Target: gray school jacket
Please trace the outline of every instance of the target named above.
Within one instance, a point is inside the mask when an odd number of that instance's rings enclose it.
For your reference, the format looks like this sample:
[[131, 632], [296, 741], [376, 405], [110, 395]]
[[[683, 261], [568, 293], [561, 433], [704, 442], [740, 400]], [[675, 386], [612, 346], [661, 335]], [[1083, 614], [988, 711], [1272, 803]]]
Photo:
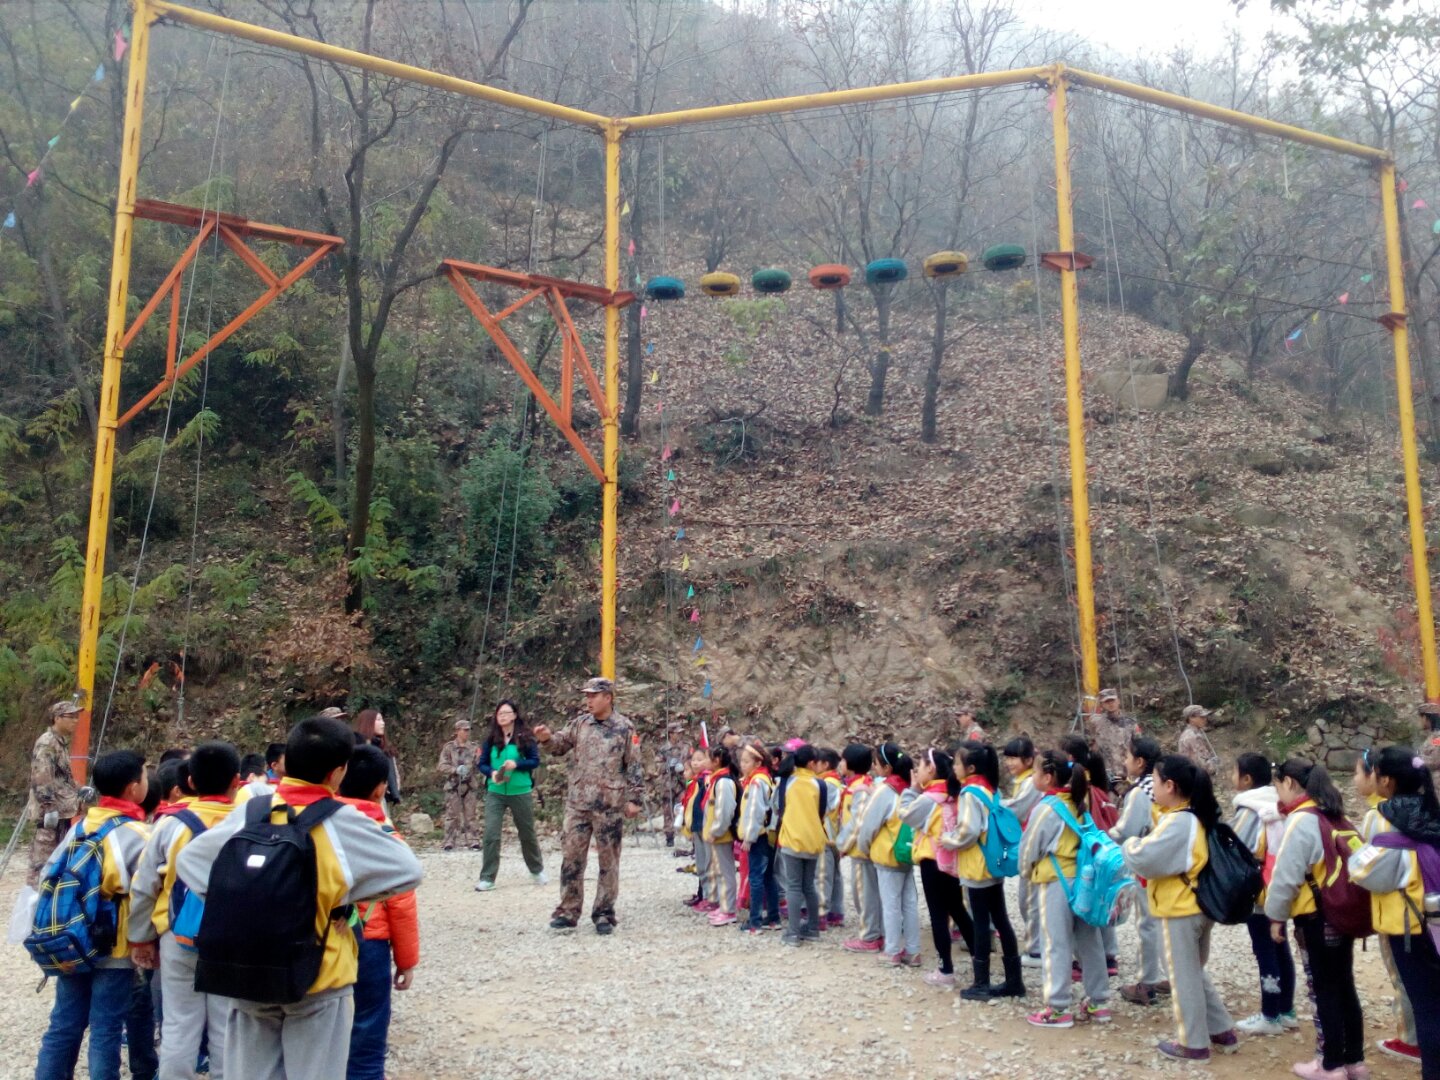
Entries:
[[860, 847], [857, 842], [859, 831], [876, 785], [872, 782], [856, 788], [851, 792], [847, 816], [842, 816], [841, 824], [836, 841], [836, 847], [841, 853], [853, 858], [868, 862], [868, 845]]
[[1056, 851], [1059, 842], [1068, 826], [1042, 800], [1033, 810], [1023, 836], [1020, 855], [1020, 875], [1028, 881], [1037, 864], [1048, 859], [1049, 855]]
[[[711, 793], [713, 808], [713, 815], [707, 811], [706, 818], [716, 823], [731, 821], [736, 809], [738, 786], [733, 777], [727, 775], [717, 780]], [[707, 827], [702, 838], [705, 842], [713, 844], [720, 842], [719, 838], [731, 829], [712, 835], [712, 829]]]
[[743, 843], [753, 843], [766, 834], [772, 809], [774, 786], [773, 782], [768, 776], [758, 773], [745, 787], [741, 796], [741, 813], [737, 828], [738, 839]]
[[1182, 810], [1163, 814], [1153, 830], [1146, 836], [1135, 836], [1124, 841], [1122, 851], [1127, 868], [1138, 877], [1153, 879], [1177, 876], [1190, 873], [1197, 832], [1202, 826], [1195, 814]]
[[[1273, 921], [1282, 922], [1290, 919], [1302, 890], [1309, 891], [1306, 876], [1324, 854], [1322, 834], [1316, 813], [1305, 811], [1290, 814], [1285, 824], [1284, 834], [1275, 862], [1265, 901], [1265, 914]], [[1306, 911], [1314, 911], [1313, 901], [1309, 904], [1300, 903]]]
[[1153, 782], [1151, 777], [1147, 776], [1129, 790], [1124, 799], [1119, 819], [1109, 832], [1110, 837], [1118, 841], [1125, 841], [1142, 836], [1151, 829], [1154, 823], [1152, 790]]
[[1023, 825], [1027, 824], [1029, 817], [1042, 798], [1042, 793], [1034, 786], [1034, 773], [1018, 783], [1013, 794], [1010, 798], [1003, 800], [1004, 804], [1014, 813]]
[[907, 788], [903, 794], [898, 796], [891, 786], [881, 780], [871, 785], [871, 793], [866, 805], [864, 816], [858, 828], [856, 837], [857, 849], [868, 859], [870, 848], [877, 834], [889, 819], [896, 814], [897, 806], [902, 816], [918, 794], [913, 788]]
[[[988, 827], [990, 811], [984, 800], [972, 795], [963, 788], [958, 803], [956, 829], [941, 834], [938, 844], [956, 851], [961, 851], [972, 847], [980, 842]], [[994, 884], [1000, 879], [987, 875], [981, 878], [958, 877], [963, 886], [973, 888], [983, 888]], [[988, 865], [981, 859], [979, 865]]]

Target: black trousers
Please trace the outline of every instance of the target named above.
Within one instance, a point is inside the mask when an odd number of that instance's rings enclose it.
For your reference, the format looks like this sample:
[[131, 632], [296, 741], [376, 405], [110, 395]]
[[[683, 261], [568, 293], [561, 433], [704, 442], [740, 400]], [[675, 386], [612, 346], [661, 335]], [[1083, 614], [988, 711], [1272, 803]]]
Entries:
[[1401, 935], [1390, 935], [1392, 956], [1414, 1010], [1416, 1033], [1421, 1053], [1421, 1080], [1440, 1080], [1440, 955], [1428, 930], [1422, 929], [1408, 937]]
[[973, 916], [972, 953], [977, 959], [988, 959], [991, 951], [991, 932], [993, 928], [1000, 936], [1002, 956], [1006, 958], [1018, 957], [1018, 944], [1006, 908], [1003, 881], [987, 886], [967, 889], [971, 912]]
[[974, 927], [964, 904], [964, 891], [957, 878], [940, 870], [933, 859], [920, 860], [921, 884], [930, 916], [933, 942], [940, 964], [940, 970], [947, 975], [953, 973], [952, 942], [950, 932], [951, 919], [958, 926], [964, 939], [973, 951]]
[[1307, 955], [1317, 1017], [1317, 1025], [1323, 1050], [1323, 1068], [1332, 1070], [1363, 1062], [1365, 1046], [1363, 1016], [1354, 981], [1353, 962], [1353, 939], [1328, 932], [1323, 916], [1317, 912], [1294, 918], [1297, 935]]

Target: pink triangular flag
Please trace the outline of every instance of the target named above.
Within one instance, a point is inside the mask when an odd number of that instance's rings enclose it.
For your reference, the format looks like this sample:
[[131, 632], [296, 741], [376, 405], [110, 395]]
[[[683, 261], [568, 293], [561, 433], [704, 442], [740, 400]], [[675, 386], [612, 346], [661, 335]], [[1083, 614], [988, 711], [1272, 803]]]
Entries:
[[1411, 209], [1414, 210], [1427, 209], [1428, 205], [1423, 198], [1418, 198], [1411, 204]]
[[677, 497], [672, 503], [669, 509], [669, 514], [672, 516], [678, 515], [680, 508], [680, 502]]
[[1046, 105], [1047, 111], [1054, 113], [1053, 112], [1056, 106], [1056, 94], [1052, 91], [1048, 96]]
[[1340, 294], [1338, 298], [1338, 302], [1342, 305], [1347, 304], [1349, 299], [1349, 292]]
[[648, 309], [646, 306], [642, 305], [640, 309], [640, 318], [644, 319], [648, 317]]
[[634, 240], [630, 239], [627, 250], [630, 257], [635, 256], [636, 246]]
[[1408, 181], [1402, 178], [1397, 182], [1397, 190], [1402, 194], [1408, 190]]
[[663, 448], [661, 458], [662, 461], [668, 461], [674, 451], [668, 445]]
[[121, 31], [117, 29], [115, 33], [113, 50], [114, 60], [118, 62], [122, 59], [128, 49], [129, 45]]
[[701, 621], [700, 613], [697, 607], [691, 612], [690, 621], [697, 624]]
[[28, 188], [34, 185], [41, 177], [41, 169], [38, 167], [28, 174], [26, 187]]

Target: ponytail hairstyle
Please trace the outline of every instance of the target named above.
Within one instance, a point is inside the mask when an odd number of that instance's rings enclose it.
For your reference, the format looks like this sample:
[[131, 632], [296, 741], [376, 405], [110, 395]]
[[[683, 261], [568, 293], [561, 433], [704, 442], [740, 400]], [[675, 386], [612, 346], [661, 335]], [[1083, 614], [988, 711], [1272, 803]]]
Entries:
[[886, 742], [879, 745], [876, 749], [877, 760], [882, 764], [890, 767], [894, 775], [898, 776], [907, 783], [911, 781], [913, 766], [913, 760], [901, 750], [899, 746], [891, 742]]
[[1250, 778], [1256, 787], [1262, 787], [1272, 783], [1274, 776], [1274, 767], [1267, 757], [1261, 754], [1253, 752], [1247, 752], [1239, 755], [1236, 761], [1236, 769], [1239, 774]]
[[1190, 809], [1208, 831], [1220, 821], [1221, 811], [1213, 789], [1211, 778], [1205, 770], [1183, 755], [1167, 754], [1162, 757], [1154, 769], [1161, 779], [1173, 783], [1176, 789], [1190, 804]]
[[1370, 751], [1367, 755], [1375, 773], [1394, 782], [1396, 796], [1419, 796], [1430, 815], [1440, 818], [1440, 803], [1437, 799], [1432, 772], [1411, 747], [1397, 745], [1385, 748], [1377, 755]]
[[1163, 755], [1162, 749], [1156, 740], [1147, 736], [1135, 734], [1129, 742], [1129, 751], [1132, 756], [1143, 763], [1145, 773], [1152, 773]]
[[1301, 786], [1323, 815], [1335, 822], [1343, 816], [1343, 797], [1324, 766], [1304, 759], [1292, 757], [1283, 762], [1276, 771], [1277, 779], [1287, 779]]
[[988, 744], [971, 741], [962, 745], [963, 765], [974, 769], [976, 774], [985, 780], [993, 790], [999, 791], [999, 760], [994, 748]]
[[1045, 750], [1037, 760], [1037, 771], [1051, 776], [1056, 786], [1062, 788], [1068, 787], [1071, 801], [1078, 814], [1088, 812], [1088, 784], [1084, 767], [1070, 761], [1065, 754], [1057, 750]]
[[721, 768], [728, 769], [732, 778], [738, 778], [740, 773], [735, 756], [730, 749], [719, 742], [715, 742], [708, 749], [707, 753], [713, 769], [717, 770]]
[[1081, 735], [1068, 735], [1061, 741], [1060, 748], [1072, 761], [1086, 772], [1089, 787], [1097, 789], [1108, 794], [1111, 790], [1107, 763], [1102, 753], [1092, 749], [1088, 741]]
[[953, 799], [958, 797], [962, 784], [961, 778], [957, 776], [955, 768], [955, 759], [948, 753], [942, 750], [931, 748], [926, 751], [926, 760], [934, 767], [937, 779], [945, 782], [948, 798]]
[[1024, 735], [1010, 739], [1004, 746], [1002, 753], [1005, 758], [1015, 758], [1025, 761], [1033, 761], [1035, 757], [1035, 749], [1033, 741]]

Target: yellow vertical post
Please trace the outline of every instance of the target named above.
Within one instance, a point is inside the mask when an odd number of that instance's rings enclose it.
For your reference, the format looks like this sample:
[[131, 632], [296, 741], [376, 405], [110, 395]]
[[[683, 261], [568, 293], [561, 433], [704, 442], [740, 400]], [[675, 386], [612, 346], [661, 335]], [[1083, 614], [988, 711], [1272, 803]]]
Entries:
[[1385, 321], [1392, 333], [1405, 487], [1420, 646], [1427, 700], [1440, 700], [1440, 668], [1437, 664], [1436, 643], [1427, 555], [1427, 545], [1416, 440], [1406, 313], [1405, 284], [1397, 203], [1395, 167], [1391, 159], [1380, 165], [1380, 182], [1387, 260], [1390, 312]]
[[[603, 677], [614, 680], [616, 669], [616, 637], [618, 586], [618, 547], [619, 359], [620, 308], [612, 302], [605, 309], [604, 389], [606, 408], [604, 421], [602, 515], [602, 551], [600, 670]], [[622, 132], [619, 125], [611, 123], [605, 130], [605, 220], [604, 286], [613, 292], [620, 288], [620, 156]]]
[[[1079, 330], [1078, 289], [1073, 262], [1062, 261], [1060, 283], [1074, 540], [1074, 558], [1082, 668], [1082, 685], [1087, 707], [1093, 707], [1100, 690], [1090, 535]], [[1063, 66], [1057, 65], [1052, 81], [1052, 118], [1058, 222], [1058, 247], [1061, 254], [1074, 252], [1074, 239], [1066, 81]]]
[[116, 206], [98, 418], [77, 661], [77, 684], [82, 696], [83, 711], [72, 742], [71, 769], [77, 780], [84, 781], [87, 773], [103, 583], [109, 520], [123, 350], [121, 342], [126, 329], [127, 303], [149, 43], [150, 19], [147, 0], [133, 0], [133, 15]]

